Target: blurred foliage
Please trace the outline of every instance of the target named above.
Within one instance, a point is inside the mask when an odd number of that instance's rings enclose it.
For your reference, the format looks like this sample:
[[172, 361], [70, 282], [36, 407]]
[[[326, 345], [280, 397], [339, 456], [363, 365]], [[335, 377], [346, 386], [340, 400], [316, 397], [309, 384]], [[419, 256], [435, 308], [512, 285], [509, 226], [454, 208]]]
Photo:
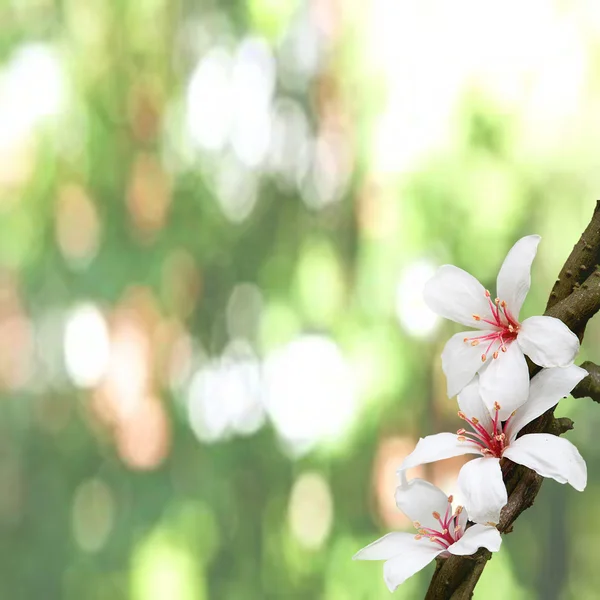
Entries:
[[[520, 235], [536, 232], [544, 236], [523, 315], [541, 311], [553, 279], [591, 213], [599, 180], [596, 158], [600, 15], [592, 3], [409, 3], [330, 0], [197, 2], [157, 0], [0, 0], [0, 530], [0, 598], [87, 600], [387, 599], [380, 564], [352, 563], [352, 554], [385, 531], [408, 526], [393, 506], [394, 470], [418, 437], [455, 424], [454, 404], [446, 399], [438, 354], [453, 328], [434, 319], [419, 299], [423, 283], [437, 265], [452, 261], [491, 286], [504, 253]], [[595, 598], [598, 587], [596, 498], [600, 492], [600, 454], [594, 443], [598, 412], [584, 401], [567, 400], [561, 410], [578, 421], [571, 437], [588, 461], [590, 485], [583, 496], [550, 481], [484, 572], [476, 598]], [[461, 461], [447, 461], [422, 472], [450, 492]], [[397, 590], [397, 598], [422, 598], [432, 566]], [[600, 329], [594, 322], [586, 335], [583, 356], [592, 360]]]

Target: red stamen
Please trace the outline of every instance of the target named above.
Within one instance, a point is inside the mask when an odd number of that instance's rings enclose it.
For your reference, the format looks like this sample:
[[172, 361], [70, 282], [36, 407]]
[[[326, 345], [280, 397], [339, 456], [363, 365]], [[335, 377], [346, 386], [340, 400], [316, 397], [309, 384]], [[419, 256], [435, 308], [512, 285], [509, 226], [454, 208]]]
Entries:
[[[415, 540], [426, 539], [435, 543], [445, 549], [460, 539], [464, 533], [457, 525], [457, 520], [462, 508], [457, 506], [454, 516], [452, 513], [452, 496], [449, 496], [445, 514], [443, 520], [440, 515], [435, 511], [431, 514], [438, 522], [440, 526], [439, 530], [428, 527], [422, 527], [421, 524], [415, 521], [414, 523], [417, 533], [414, 537]], [[450, 525], [453, 524], [452, 533]]]
[[477, 314], [472, 315], [474, 320], [483, 322], [492, 326], [495, 330], [482, 335], [464, 338], [465, 343], [469, 342], [472, 346], [476, 346], [482, 342], [489, 342], [488, 347], [482, 355], [482, 362], [486, 362], [488, 353], [492, 350], [497, 343], [497, 347], [493, 353], [494, 358], [498, 358], [500, 351], [507, 352], [507, 345], [516, 339], [520, 325], [510, 312], [505, 301], [497, 298], [492, 302], [489, 292], [486, 290], [485, 295], [488, 301], [489, 307], [493, 320], [488, 318], [484, 318]]
[[459, 411], [458, 416], [470, 425], [472, 431], [467, 431], [461, 428], [457, 432], [457, 438], [459, 442], [470, 442], [476, 445], [484, 456], [501, 458], [504, 450], [507, 445], [507, 437], [505, 433], [506, 427], [512, 416], [503, 424], [500, 420], [499, 415], [501, 408], [499, 404], [495, 401], [494, 406], [495, 413], [492, 419], [491, 427], [487, 429], [475, 418], [468, 418], [463, 412]]

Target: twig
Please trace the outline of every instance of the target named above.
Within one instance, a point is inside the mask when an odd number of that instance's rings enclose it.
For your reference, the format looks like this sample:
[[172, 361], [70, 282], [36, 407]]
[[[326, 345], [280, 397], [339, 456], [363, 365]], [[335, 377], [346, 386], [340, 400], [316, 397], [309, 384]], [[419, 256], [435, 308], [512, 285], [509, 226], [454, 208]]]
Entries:
[[596, 402], [600, 402], [600, 366], [590, 361], [586, 361], [580, 366], [588, 371], [589, 375], [582, 380], [573, 390], [570, 394], [576, 398], [589, 397]]
[[576, 286], [581, 284], [590, 274], [600, 260], [600, 202], [598, 200], [591, 220], [563, 266], [550, 294], [546, 308], [546, 312], [563, 299], [570, 295]]

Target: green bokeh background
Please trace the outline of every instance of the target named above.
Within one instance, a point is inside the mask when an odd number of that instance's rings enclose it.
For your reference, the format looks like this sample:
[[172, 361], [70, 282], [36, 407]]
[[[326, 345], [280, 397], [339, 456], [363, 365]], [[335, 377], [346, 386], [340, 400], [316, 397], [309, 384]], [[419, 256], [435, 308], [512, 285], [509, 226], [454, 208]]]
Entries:
[[[521, 235], [539, 232], [543, 239], [533, 270], [533, 286], [521, 315], [540, 314], [558, 270], [590, 216], [598, 193], [600, 18], [593, 2], [469, 3], [322, 0], [0, 0], [0, 599], [349, 600], [388, 598], [379, 563], [352, 563], [355, 551], [399, 524], [387, 506], [394, 491], [393, 469], [420, 435], [457, 428], [454, 403], [445, 397], [439, 354], [454, 325], [433, 322], [419, 301], [420, 272], [450, 261], [471, 272], [491, 289], [504, 254]], [[577, 429], [567, 434], [588, 461], [589, 486], [583, 495], [550, 480], [489, 564], [476, 591], [476, 599], [590, 599], [598, 597], [600, 459], [595, 428], [600, 415], [591, 401], [566, 399], [558, 409], [575, 420]], [[271, 413], [264, 385], [254, 400], [260, 419], [245, 432], [228, 425], [209, 435], [191, 411], [194, 377], [231, 358], [231, 348], [240, 347], [259, 376], [294, 342], [307, 342], [279, 380], [316, 394], [306, 399], [299, 392], [275, 399], [288, 424], [308, 414], [318, 432], [319, 410], [336, 424], [342, 396], [355, 398], [349, 418], [336, 434], [304, 445], [291, 444]], [[229, 129], [212, 147], [201, 135], [233, 111], [241, 130], [259, 123], [252, 141], [260, 140], [261, 97], [268, 107], [289, 106], [287, 147], [272, 144], [266, 158], [251, 143], [249, 159]], [[110, 333], [111, 367], [91, 383], [79, 386], [72, 369], [102, 357], [102, 337], [80, 335], [75, 350], [64, 341], [79, 307], [88, 306]], [[245, 59], [244, 42], [255, 50], [233, 98], [219, 96], [219, 86]], [[397, 590], [396, 598], [421, 599], [433, 569], [433, 564]], [[226, 419], [230, 387], [205, 390], [201, 401]], [[210, 56], [225, 56], [214, 79], [199, 79], [192, 95], [190, 81]], [[441, 487], [449, 487], [461, 463], [422, 471]], [[580, 358], [595, 360], [600, 328], [591, 322]], [[325, 353], [323, 372], [316, 368], [311, 348]], [[190, 112], [204, 124], [194, 135]], [[317, 395], [323, 381], [331, 394]]]

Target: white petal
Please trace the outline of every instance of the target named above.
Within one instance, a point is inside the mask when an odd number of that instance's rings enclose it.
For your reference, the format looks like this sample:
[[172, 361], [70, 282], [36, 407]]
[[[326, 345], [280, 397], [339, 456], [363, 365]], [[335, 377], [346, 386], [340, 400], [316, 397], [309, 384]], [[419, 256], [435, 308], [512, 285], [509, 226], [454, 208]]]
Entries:
[[473, 379], [462, 391], [458, 396], [458, 404], [462, 412], [469, 418], [475, 417], [486, 430], [492, 431], [492, 419], [488, 410], [481, 397], [479, 387], [479, 376], [476, 375]]
[[458, 522], [458, 527], [459, 527], [464, 531], [467, 524], [468, 518], [468, 512], [463, 506], [463, 509], [459, 515]]
[[476, 524], [467, 529], [463, 537], [448, 548], [448, 550], [451, 554], [464, 556], [471, 555], [476, 552], [479, 548], [484, 547], [493, 552], [499, 551], [502, 542], [500, 532], [494, 527]]
[[437, 543], [433, 543], [427, 538], [423, 538], [418, 541], [414, 540], [416, 545], [411, 547], [410, 551], [408, 551], [387, 561], [384, 565], [384, 580], [390, 591], [394, 592], [397, 587], [432, 561], [433, 559], [444, 551]]
[[414, 538], [414, 534], [402, 532], [392, 532], [373, 542], [364, 548], [358, 551], [353, 557], [354, 560], [386, 560], [412, 550], [414, 546], [418, 545]]
[[457, 480], [457, 484], [463, 496], [469, 519], [481, 524], [495, 524], [499, 522], [500, 512], [507, 502], [507, 493], [503, 480], [498, 458], [484, 457], [467, 462], [461, 469]]
[[537, 472], [540, 476], [553, 478], [560, 483], [570, 483], [577, 491], [584, 491], [587, 481], [587, 468], [584, 460], [575, 446], [569, 440], [549, 434], [528, 434], [521, 437], [512, 442], [509, 447], [504, 450], [503, 456], [508, 458], [514, 462], [530, 468]]
[[450, 523], [448, 528], [450, 533], [454, 538], [456, 529], [462, 530], [463, 534], [467, 524], [468, 519], [468, 515], [467, 510], [462, 507], [463, 509], [459, 514], [457, 522], [457, 526], [454, 525], [455, 521], [453, 518]]
[[497, 402], [501, 407], [499, 416], [501, 420], [506, 420], [512, 412], [525, 403], [528, 397], [529, 385], [529, 374], [527, 365], [522, 351], [518, 344], [513, 342], [508, 345], [506, 353], [500, 352], [497, 359], [492, 359], [489, 365], [480, 373], [480, 393], [484, 402], [490, 411], [494, 411], [494, 403]]
[[497, 279], [497, 296], [502, 300], [506, 301], [507, 306], [514, 317], [518, 319], [519, 312], [529, 290], [531, 281], [530, 273], [533, 260], [536, 254], [538, 245], [541, 239], [539, 235], [529, 235], [517, 241], [508, 253], [499, 272]]
[[461, 442], [456, 439], [460, 436], [452, 433], [440, 433], [420, 439], [412, 453], [405, 458], [399, 470], [402, 471], [416, 466], [433, 462], [461, 455], [473, 453], [477, 454], [481, 453], [477, 445], [468, 441]]
[[558, 403], [560, 399], [568, 395], [581, 380], [588, 375], [587, 371], [575, 365], [544, 369], [532, 378], [530, 384], [529, 397], [526, 403], [520, 407], [510, 419], [505, 429], [509, 442], [515, 439], [520, 430], [526, 425]]
[[445, 493], [441, 489], [427, 481], [420, 479], [413, 479], [408, 482], [397, 487], [395, 495], [396, 503], [399, 509], [412, 521], [417, 521], [426, 527], [432, 528], [439, 527], [439, 522], [431, 515], [434, 511], [442, 515], [444, 515], [448, 507], [448, 499]]
[[544, 367], [563, 367], [572, 363], [579, 350], [579, 341], [576, 335], [560, 320], [549, 316], [537, 316], [529, 318], [522, 322], [518, 333], [517, 340], [523, 351], [535, 364]]
[[383, 537], [364, 548], [354, 555], [353, 560], [386, 560], [384, 567], [384, 579], [390, 591], [394, 591], [398, 586], [429, 563], [439, 554], [445, 550], [425, 537], [417, 541], [413, 534], [394, 532]]
[[493, 320], [485, 290], [478, 280], [464, 270], [452, 265], [442, 265], [436, 273], [426, 284], [424, 290], [424, 299], [429, 308], [443, 317], [470, 327], [489, 330], [490, 326], [473, 318], [474, 314], [487, 319]]
[[482, 354], [481, 345], [473, 347], [469, 341], [465, 342], [465, 338], [470, 339], [476, 336], [477, 332], [471, 332], [467, 331], [453, 335], [446, 344], [442, 353], [442, 368], [447, 379], [447, 389], [448, 397], [451, 398], [461, 391], [472, 379], [477, 372], [484, 364], [481, 359]]

